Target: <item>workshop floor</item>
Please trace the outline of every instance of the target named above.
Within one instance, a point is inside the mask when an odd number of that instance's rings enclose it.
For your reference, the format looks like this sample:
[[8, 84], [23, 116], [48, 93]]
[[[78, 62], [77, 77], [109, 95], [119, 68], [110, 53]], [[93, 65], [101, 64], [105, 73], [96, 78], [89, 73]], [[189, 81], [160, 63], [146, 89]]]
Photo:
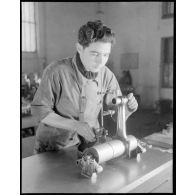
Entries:
[[[162, 131], [166, 124], [173, 121], [173, 113], [162, 114], [158, 114], [153, 111], [155, 110], [137, 110], [133, 115], [129, 117], [126, 123], [127, 134], [130, 134], [136, 136], [137, 138], [141, 138], [156, 132]], [[104, 121], [104, 127], [109, 130], [109, 135], [114, 135], [116, 131], [116, 123], [108, 116], [107, 116]]]

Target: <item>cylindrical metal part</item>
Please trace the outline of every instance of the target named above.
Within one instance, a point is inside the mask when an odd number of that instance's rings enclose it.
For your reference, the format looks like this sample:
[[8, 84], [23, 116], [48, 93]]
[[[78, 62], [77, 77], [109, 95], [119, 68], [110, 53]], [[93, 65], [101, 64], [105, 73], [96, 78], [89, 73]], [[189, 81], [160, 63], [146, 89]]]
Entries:
[[131, 151], [137, 148], [138, 144], [136, 137], [135, 137], [132, 135], [128, 135], [127, 137], [127, 141], [128, 140], [130, 145], [129, 146], [129, 147]]
[[112, 140], [102, 144], [96, 145], [90, 148], [88, 148], [85, 154], [87, 155], [91, 155], [96, 161], [98, 163], [106, 162], [107, 161], [120, 156], [121, 155], [123, 155], [128, 149], [128, 153], [136, 149], [137, 147], [137, 140], [134, 136], [130, 135], [128, 135], [127, 138], [127, 142], [119, 140]]
[[125, 108], [125, 104], [120, 104], [122, 105], [118, 106], [118, 110], [117, 121], [117, 133], [116, 131], [117, 136], [118, 136], [124, 139], [125, 140], [127, 139], [126, 130], [126, 121]]
[[117, 97], [112, 99], [112, 103], [116, 105], [121, 104], [126, 104], [128, 102], [128, 98], [127, 97], [119, 96]]
[[98, 145], [96, 145], [88, 149], [86, 152], [87, 155], [91, 155], [95, 158], [96, 162], [100, 163], [105, 162], [109, 160], [117, 157], [121, 155], [125, 152], [125, 144], [120, 140], [111, 140], [111, 141]]

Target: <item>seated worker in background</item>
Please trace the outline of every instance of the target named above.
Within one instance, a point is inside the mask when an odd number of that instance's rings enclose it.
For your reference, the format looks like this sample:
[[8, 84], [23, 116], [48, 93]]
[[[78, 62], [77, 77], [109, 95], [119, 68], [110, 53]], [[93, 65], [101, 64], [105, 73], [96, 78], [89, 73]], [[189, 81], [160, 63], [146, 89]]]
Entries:
[[123, 95], [128, 95], [129, 93], [134, 91], [132, 79], [132, 77], [129, 70], [123, 70], [122, 75], [122, 76], [119, 81], [120, 88], [122, 92]]
[[[112, 106], [112, 98], [121, 95], [121, 90], [114, 74], [105, 66], [108, 60], [111, 50], [112, 45], [115, 43], [115, 34], [99, 20], [94, 21], [89, 21], [79, 29], [78, 36], [78, 43], [76, 43], [77, 53], [71, 58], [67, 58], [54, 62], [47, 66], [43, 73], [42, 79], [39, 87], [34, 97], [32, 104], [32, 114], [37, 117], [39, 124], [36, 132], [35, 153], [38, 153], [48, 151], [57, 151], [65, 147], [73, 145], [78, 145], [78, 151], [82, 152], [87, 147], [90, 147], [96, 143], [94, 129], [99, 128], [98, 115], [102, 106], [102, 102], [105, 94], [105, 102], [108, 106]], [[138, 106], [137, 102], [132, 94], [128, 94], [129, 99], [127, 105], [126, 119], [134, 112], [136, 111]], [[86, 143], [85, 147], [80, 147], [82, 142]]]

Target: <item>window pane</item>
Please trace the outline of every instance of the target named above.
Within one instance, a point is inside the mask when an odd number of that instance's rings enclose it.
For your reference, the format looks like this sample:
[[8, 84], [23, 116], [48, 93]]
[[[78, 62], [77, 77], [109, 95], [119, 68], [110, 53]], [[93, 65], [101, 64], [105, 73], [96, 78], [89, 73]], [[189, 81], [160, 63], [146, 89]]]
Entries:
[[168, 63], [169, 63], [173, 62], [173, 38], [168, 38], [167, 41], [167, 49]]
[[30, 40], [31, 38], [30, 43], [30, 51], [35, 51], [36, 47], [36, 43], [35, 30], [35, 25], [34, 24], [30, 24], [30, 30], [31, 34], [29, 35], [31, 35]]
[[34, 6], [34, 2], [23, 2], [22, 5], [22, 21], [29, 22], [30, 22], [34, 23], [35, 21], [35, 17], [34, 13], [35, 15], [34, 11], [35, 7]]
[[25, 51], [26, 49], [25, 42], [26, 44], [25, 37], [25, 26], [26, 25], [22, 24], [22, 51]]
[[28, 23], [24, 23], [23, 26], [24, 24], [25, 34], [25, 39], [26, 51], [30, 51], [30, 28]]
[[169, 63], [173, 62], [173, 38], [168, 38], [164, 39], [164, 58], [163, 62], [165, 63]]
[[26, 20], [25, 19], [25, 12], [24, 3], [22, 3], [22, 21]]
[[173, 87], [173, 64], [169, 64], [169, 86], [172, 87]]
[[31, 52], [37, 51], [36, 50], [36, 38], [35, 15], [35, 9], [34, 2], [22, 2], [22, 51]]
[[168, 58], [167, 54], [168, 52], [167, 51], [168, 47], [168, 43], [167, 39], [164, 39], [164, 46], [163, 50], [164, 54], [163, 52], [164, 58], [163, 63], [168, 63]]
[[164, 86], [165, 87], [169, 86], [169, 65], [168, 64], [164, 64], [164, 71], [163, 78], [164, 84], [163, 82]]
[[167, 2], [167, 14], [173, 14], [174, 8], [174, 3], [172, 2]]
[[173, 63], [173, 38], [170, 38], [169, 41], [169, 47], [168, 45], [169, 49], [169, 54], [168, 52], [169, 55], [169, 59], [168, 57], [169, 63]]
[[174, 14], [174, 3], [171, 3], [170, 13], [173, 14]]
[[174, 2], [162, 2], [162, 17], [172, 17], [174, 13]]
[[24, 9], [24, 21], [29, 21], [30, 16], [29, 13], [29, 3], [27, 2], [22, 2], [22, 5]]
[[34, 3], [33, 2], [29, 2], [29, 21], [34, 23], [35, 22], [34, 19]]
[[162, 87], [173, 87], [173, 55], [174, 51], [173, 44], [173, 37], [162, 38]]
[[23, 23], [22, 30], [23, 35], [22, 36], [23, 40], [21, 41], [23, 42], [22, 45], [23, 51], [30, 51], [32, 52], [36, 50], [36, 41], [35, 37], [36, 39], [35, 29], [35, 25], [30, 23]]

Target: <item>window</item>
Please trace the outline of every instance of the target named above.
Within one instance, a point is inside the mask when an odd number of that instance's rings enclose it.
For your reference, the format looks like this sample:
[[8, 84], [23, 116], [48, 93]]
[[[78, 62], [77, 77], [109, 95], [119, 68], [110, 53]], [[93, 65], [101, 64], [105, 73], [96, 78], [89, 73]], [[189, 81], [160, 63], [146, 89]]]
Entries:
[[162, 18], [169, 18], [173, 17], [174, 11], [174, 2], [162, 2]]
[[35, 3], [33, 2], [22, 2], [22, 51], [25, 52], [35, 52], [36, 50], [36, 31], [35, 14]]
[[162, 78], [161, 83], [163, 88], [172, 88], [173, 86], [173, 50], [174, 52], [173, 43], [173, 37], [165, 37], [167, 38], [162, 38], [161, 44], [162, 60], [161, 58], [162, 64]]

